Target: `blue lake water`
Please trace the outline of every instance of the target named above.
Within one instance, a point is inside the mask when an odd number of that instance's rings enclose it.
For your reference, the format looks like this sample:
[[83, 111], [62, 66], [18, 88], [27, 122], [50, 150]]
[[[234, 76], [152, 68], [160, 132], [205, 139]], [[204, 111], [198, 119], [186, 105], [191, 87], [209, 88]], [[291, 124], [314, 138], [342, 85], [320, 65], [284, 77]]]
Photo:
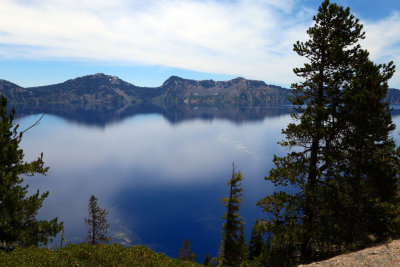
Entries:
[[[283, 138], [280, 131], [292, 120], [287, 112], [272, 112], [271, 114], [255, 118], [245, 117], [237, 120], [221, 117], [196, 117], [173, 121], [158, 113], [137, 114], [100, 125], [80, 122], [47, 113], [39, 125], [25, 133], [22, 143], [26, 160], [33, 160], [43, 151], [46, 165], [51, 166], [48, 175], [24, 178], [30, 187], [30, 192], [50, 190], [50, 194], [39, 213], [38, 217], [48, 219], [55, 217], [64, 222], [66, 240], [73, 243], [84, 242], [87, 229], [83, 219], [87, 216], [87, 206], [91, 193], [99, 199], [99, 206], [109, 211], [110, 234], [115, 242], [128, 246], [142, 244], [175, 258], [184, 238], [188, 238], [192, 245], [192, 251], [198, 255], [197, 261], [202, 261], [206, 253], [216, 256], [221, 239], [222, 217], [225, 210], [220, 200], [228, 194], [228, 183], [234, 162], [243, 175], [244, 200], [240, 212], [246, 221], [245, 233], [248, 240], [254, 220], [264, 215], [255, 203], [264, 196], [273, 192], [273, 188], [264, 179], [272, 165], [273, 155], [287, 152], [276, 143]], [[30, 115], [18, 119], [21, 131], [35, 122], [41, 115]], [[400, 116], [396, 115], [392, 120], [399, 126]], [[59, 246], [59, 235], [53, 242]]]

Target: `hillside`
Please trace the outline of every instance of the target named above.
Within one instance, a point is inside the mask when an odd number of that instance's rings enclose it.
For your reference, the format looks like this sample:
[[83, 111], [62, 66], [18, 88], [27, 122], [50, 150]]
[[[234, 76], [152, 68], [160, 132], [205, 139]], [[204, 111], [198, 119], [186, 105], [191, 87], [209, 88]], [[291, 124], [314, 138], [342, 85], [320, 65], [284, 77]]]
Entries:
[[52, 250], [32, 246], [27, 248], [18, 247], [14, 250], [8, 253], [0, 249], [0, 266], [5, 266], [9, 267], [14, 266], [55, 266], [59, 267], [66, 266], [149, 266], [185, 266], [189, 267], [193, 266], [202, 266], [202, 265], [192, 262], [173, 259], [162, 253], [158, 253], [148, 248], [141, 245], [126, 248], [118, 244], [112, 244], [106, 245], [100, 244], [93, 246], [85, 243], [79, 244], [69, 244], [65, 247]]
[[298, 266], [307, 267], [312, 267], [316, 266], [321, 267], [352, 267], [359, 266], [382, 267], [380, 266], [391, 267], [400, 266], [400, 240], [396, 240], [385, 244], [376, 246], [359, 251], [347, 254], [337, 256], [333, 258], [327, 260], [306, 265], [302, 265]]
[[289, 103], [287, 99], [290, 91], [280, 87], [265, 84], [264, 82], [258, 81], [247, 80], [243, 78], [238, 78], [228, 81], [216, 81], [211, 80], [199, 81], [191, 80], [173, 76], [168, 79], [159, 87], [139, 87], [126, 82], [117, 77], [101, 74], [94, 74], [81, 77], [63, 82], [58, 84], [27, 88], [23, 88], [15, 84], [4, 80], [0, 80], [0, 94], [4, 95], [14, 104], [62, 104], [119, 105], [143, 103], [151, 103], [172, 105], [186, 103], [207, 105], [228, 104], [233, 104], [249, 106], [285, 104]]
[[389, 88], [388, 90], [387, 97], [387, 101], [391, 104], [400, 104], [400, 90], [392, 88]]
[[63, 82], [58, 84], [27, 88], [23, 88], [15, 84], [4, 80], [0, 80], [0, 93], [6, 96], [12, 104], [29, 104], [33, 105], [44, 104], [79, 104], [96, 105], [100, 104], [105, 105], [121, 105], [143, 103], [151, 103], [173, 105], [187, 103], [202, 105], [210, 105], [231, 104], [249, 106], [288, 104], [289, 90], [276, 86], [268, 85], [263, 82], [238, 78], [227, 81], [215, 81], [211, 80], [199, 81], [191, 80], [173, 76], [166, 80], [161, 86], [152, 88], [148, 87], [138, 87], [122, 80], [117, 77], [101, 74], [94, 74], [81, 77]]
[[290, 91], [286, 89], [276, 86], [268, 85], [261, 81], [248, 80], [243, 78], [236, 78], [229, 81], [219, 81], [207, 80], [199, 81], [183, 79], [176, 76], [173, 76], [164, 82], [160, 89], [163, 93], [160, 95], [164, 102], [182, 102], [193, 104], [207, 104], [211, 105], [220, 104], [238, 104], [242, 106], [261, 106], [270, 105], [289, 104], [288, 98]]
[[9, 82], [5, 80], [0, 80], [0, 95], [4, 95], [10, 102], [17, 103], [24, 103], [33, 98], [33, 92], [29, 90], [23, 88], [13, 83]]
[[[233, 105], [250, 107], [280, 105], [291, 104], [288, 99], [291, 90], [276, 86], [267, 84], [261, 81], [251, 80], [239, 77], [228, 81], [217, 81], [209, 80], [197, 81], [173, 76], [168, 79], [159, 87], [139, 87], [124, 81], [115, 76], [98, 73], [68, 80], [62, 83], [44, 86], [24, 88], [5, 80], [0, 80], [0, 94], [5, 95], [12, 104], [28, 104], [32, 106], [40, 106], [52, 104], [61, 104], [68, 105], [72, 104], [85, 105], [91, 109], [95, 106], [102, 105], [122, 106], [133, 104], [152, 104], [170, 106], [185, 104], [214, 106], [221, 105]], [[388, 100], [389, 104], [400, 104], [400, 90], [394, 89], [388, 89]]]
[[[6, 96], [11, 104], [15, 106], [19, 116], [46, 112], [75, 120], [79, 118], [80, 122], [101, 125], [127, 117], [133, 114], [146, 113], [161, 113], [172, 122], [178, 122], [185, 119], [197, 117], [204, 118], [213, 118], [217, 117], [226, 118], [239, 122], [248, 117], [252, 114], [261, 119], [266, 116], [283, 114], [284, 110], [241, 110], [238, 114], [237, 107], [273, 107], [287, 105], [286, 112], [291, 104], [288, 99], [291, 90], [277, 86], [265, 84], [261, 81], [249, 80], [242, 78], [237, 78], [227, 81], [220, 81], [206, 80], [200, 81], [185, 79], [175, 76], [170, 77], [160, 87], [141, 87], [133, 85], [114, 76], [105, 75], [100, 73], [68, 80], [62, 83], [44, 86], [24, 88], [5, 80], [0, 80], [0, 94]], [[390, 104], [400, 104], [400, 90], [394, 89], [389, 89], [387, 99]], [[398, 114], [400, 110], [395, 108], [391, 114]]]

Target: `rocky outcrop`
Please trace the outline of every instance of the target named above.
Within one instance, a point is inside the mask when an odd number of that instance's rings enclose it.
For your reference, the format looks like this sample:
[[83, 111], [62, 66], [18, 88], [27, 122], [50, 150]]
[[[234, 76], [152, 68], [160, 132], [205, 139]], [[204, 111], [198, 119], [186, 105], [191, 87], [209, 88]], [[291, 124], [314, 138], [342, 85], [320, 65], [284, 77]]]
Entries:
[[349, 267], [362, 266], [379, 267], [383, 266], [388, 267], [396, 267], [400, 266], [400, 240], [396, 240], [394, 241], [361, 250], [356, 252], [337, 256], [333, 258], [327, 260], [306, 265], [298, 265], [304, 267], [334, 267]]

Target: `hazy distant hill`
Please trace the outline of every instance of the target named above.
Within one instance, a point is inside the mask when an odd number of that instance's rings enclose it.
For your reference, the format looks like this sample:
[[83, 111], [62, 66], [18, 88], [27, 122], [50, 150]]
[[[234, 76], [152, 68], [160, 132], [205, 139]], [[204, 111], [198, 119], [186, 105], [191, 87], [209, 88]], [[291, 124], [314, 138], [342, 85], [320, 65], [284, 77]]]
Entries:
[[387, 97], [387, 101], [391, 104], [400, 104], [400, 90], [392, 88], [389, 88], [388, 90]]
[[2, 95], [6, 96], [9, 102], [16, 103], [23, 103], [33, 98], [33, 94], [32, 91], [23, 88], [13, 83], [9, 82], [5, 80], [0, 80], [0, 95]]
[[[0, 80], [0, 93], [6, 96], [12, 104], [28, 104], [32, 106], [39, 106], [56, 104], [71, 105], [83, 105], [91, 109], [96, 106], [121, 106], [135, 104], [153, 104], [165, 106], [173, 106], [185, 103], [200, 106], [233, 105], [251, 107], [290, 104], [288, 98], [290, 90], [277, 86], [265, 84], [261, 81], [249, 80], [242, 78], [237, 78], [227, 81], [220, 81], [206, 80], [200, 81], [185, 79], [175, 76], [170, 77], [161, 86], [152, 88], [135, 86], [116, 77], [98, 73], [69, 80], [62, 83], [44, 86], [25, 88], [4, 80]], [[394, 89], [388, 89], [388, 98], [389, 104], [400, 104], [400, 90]]]
[[126, 82], [114, 76], [110, 76], [102, 74], [96, 74], [77, 78], [62, 83], [51, 85], [27, 88], [23, 88], [17, 85], [4, 80], [0, 80], [0, 93], [6, 96], [11, 103], [50, 104], [87, 104], [91, 105], [104, 104], [113, 104], [150, 103], [167, 104], [165, 105], [188, 103], [202, 105], [231, 104], [235, 104], [243, 106], [259, 106], [283, 104], [289, 104], [288, 97], [290, 90], [276, 86], [266, 84], [260, 81], [247, 80], [243, 78], [238, 78], [228, 81], [215, 81], [211, 80], [199, 81], [184, 79], [174, 76], [171, 77], [164, 82], [162, 86], [153, 88], [139, 87]]
[[207, 80], [199, 81], [183, 79], [172, 75], [160, 88], [162, 92], [159, 98], [166, 102], [182, 102], [194, 104], [238, 104], [242, 106], [260, 106], [284, 104], [289, 104], [288, 97], [290, 92], [289, 90], [278, 86], [268, 85], [261, 81], [248, 80], [243, 78], [236, 78], [229, 81], [219, 81]]

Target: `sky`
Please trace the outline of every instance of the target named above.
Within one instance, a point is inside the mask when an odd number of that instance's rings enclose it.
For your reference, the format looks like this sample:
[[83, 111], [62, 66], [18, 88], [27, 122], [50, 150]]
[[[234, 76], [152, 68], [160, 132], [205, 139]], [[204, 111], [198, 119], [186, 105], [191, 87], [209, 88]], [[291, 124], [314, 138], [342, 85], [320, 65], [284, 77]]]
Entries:
[[[293, 52], [293, 44], [297, 41], [307, 41], [306, 31], [313, 23], [312, 17], [316, 14], [321, 1], [311, 0], [126, 0], [0, 0], [0, 79], [4, 79], [25, 87], [59, 83], [77, 77], [97, 73], [113, 75], [138, 86], [159, 86], [169, 77], [173, 75], [195, 80], [228, 80], [239, 76], [289, 88], [291, 83], [301, 81], [293, 73], [293, 68], [301, 66], [306, 60]], [[398, 65], [398, 71], [389, 82], [389, 87], [400, 88], [400, 0], [335, 0], [339, 5], [348, 6], [364, 26], [367, 38], [361, 42], [362, 47], [368, 50], [373, 61], [380, 64], [392, 61]]]

